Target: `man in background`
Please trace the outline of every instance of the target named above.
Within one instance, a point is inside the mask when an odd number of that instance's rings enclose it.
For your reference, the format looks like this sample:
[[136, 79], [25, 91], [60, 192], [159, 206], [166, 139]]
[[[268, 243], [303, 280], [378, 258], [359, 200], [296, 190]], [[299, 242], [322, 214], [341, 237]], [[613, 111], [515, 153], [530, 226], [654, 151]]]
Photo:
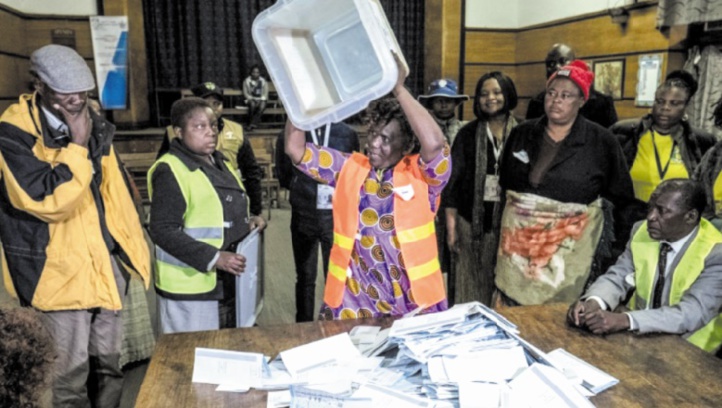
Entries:
[[[458, 106], [470, 98], [466, 95], [459, 95], [457, 85], [455, 81], [450, 79], [438, 79], [431, 82], [428, 88], [428, 94], [418, 96], [419, 102], [428, 109], [444, 133], [447, 142], [450, 148], [455, 140], [458, 131], [469, 121], [459, 121], [456, 117], [456, 111]], [[436, 231], [439, 260], [442, 272], [451, 273], [451, 253], [447, 244], [446, 229], [445, 207], [440, 206], [435, 217], [435, 227]]]
[[[583, 116], [593, 122], [607, 128], [616, 123], [618, 119], [612, 98], [597, 91], [591, 86], [590, 91], [589, 98], [578, 112]], [[547, 80], [554, 73], [563, 66], [567, 65], [572, 61], [576, 59], [574, 51], [569, 45], [558, 43], [552, 46], [545, 59], [546, 75]], [[543, 91], [529, 101], [526, 117], [527, 120], [540, 117], [545, 114], [544, 107], [544, 100], [546, 91]]]
[[458, 106], [470, 98], [466, 95], [459, 95], [457, 84], [454, 80], [448, 79], [438, 79], [431, 82], [428, 88], [428, 94], [424, 95], [419, 95], [417, 99], [422, 105], [428, 109], [443, 131], [449, 146], [451, 146], [460, 128], [468, 122], [460, 121], [456, 118], [456, 111]]
[[[276, 175], [282, 187], [290, 190], [290, 203], [292, 208], [291, 223], [291, 237], [297, 278], [295, 287], [296, 303], [296, 322], [313, 321], [318, 312], [315, 308], [315, 286], [318, 267], [318, 248], [320, 243], [323, 260], [324, 271], [328, 271], [329, 256], [333, 241], [332, 197], [334, 189], [327, 185], [319, 183], [306, 175], [293, 166], [284, 149], [284, 130], [278, 136], [276, 147]], [[357, 133], [345, 123], [336, 123], [327, 127], [305, 132], [306, 142], [329, 147], [348, 153], [361, 151]]]

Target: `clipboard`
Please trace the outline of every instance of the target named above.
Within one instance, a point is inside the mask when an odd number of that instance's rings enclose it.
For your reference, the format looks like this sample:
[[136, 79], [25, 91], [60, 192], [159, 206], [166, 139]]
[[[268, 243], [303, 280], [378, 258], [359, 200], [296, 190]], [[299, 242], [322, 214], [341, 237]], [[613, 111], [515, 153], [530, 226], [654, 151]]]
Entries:
[[236, 253], [243, 255], [246, 259], [246, 266], [245, 271], [241, 275], [236, 277], [235, 287], [236, 291], [236, 327], [252, 327], [255, 323], [263, 307], [264, 287], [264, 234], [256, 228], [249, 233], [237, 246]]

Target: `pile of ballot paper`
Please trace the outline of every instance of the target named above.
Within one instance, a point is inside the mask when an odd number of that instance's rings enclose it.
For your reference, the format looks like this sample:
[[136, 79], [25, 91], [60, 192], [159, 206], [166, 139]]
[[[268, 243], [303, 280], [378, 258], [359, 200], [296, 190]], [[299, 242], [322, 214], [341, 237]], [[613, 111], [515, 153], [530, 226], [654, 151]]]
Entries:
[[502, 316], [478, 302], [456, 306], [444, 312], [398, 319], [388, 330], [372, 326], [357, 326], [349, 333], [344, 333], [284, 351], [271, 361], [261, 354], [202, 349], [196, 350], [193, 381], [218, 384], [218, 391], [246, 392], [251, 388], [269, 391], [268, 407], [540, 407], [578, 407], [593, 406], [587, 398], [616, 384], [616, 379], [561, 349], [546, 354], [518, 336], [517, 327]]

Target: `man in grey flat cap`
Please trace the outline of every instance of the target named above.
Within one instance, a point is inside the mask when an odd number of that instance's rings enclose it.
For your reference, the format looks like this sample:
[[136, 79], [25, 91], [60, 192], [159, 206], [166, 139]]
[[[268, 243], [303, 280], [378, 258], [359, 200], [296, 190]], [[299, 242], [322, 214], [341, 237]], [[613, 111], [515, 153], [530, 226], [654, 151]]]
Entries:
[[29, 306], [43, 312], [44, 322], [55, 340], [57, 352], [53, 381], [53, 407], [118, 407], [121, 395], [123, 376], [118, 363], [122, 334], [121, 310], [129, 273], [137, 273], [147, 284], [150, 270], [149, 254], [139, 220], [112, 145], [114, 126], [89, 108], [87, 93], [95, 87], [93, 76], [83, 58], [70, 48], [58, 45], [47, 45], [31, 53], [31, 63], [35, 92], [21, 95], [18, 102], [7, 109], [0, 118], [0, 237], [2, 241], [5, 280], [8, 291], [19, 299], [21, 306]]

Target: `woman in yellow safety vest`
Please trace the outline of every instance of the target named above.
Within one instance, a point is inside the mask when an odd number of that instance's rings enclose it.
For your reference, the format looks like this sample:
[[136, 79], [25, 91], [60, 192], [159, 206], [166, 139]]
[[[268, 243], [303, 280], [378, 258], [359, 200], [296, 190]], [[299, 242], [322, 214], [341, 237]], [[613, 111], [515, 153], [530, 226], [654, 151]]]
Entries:
[[235, 276], [244, 272], [246, 259], [235, 252], [235, 246], [249, 231], [249, 223], [259, 223], [249, 217], [248, 200], [242, 181], [222, 153], [216, 150], [218, 133], [217, 119], [210, 105], [203, 99], [192, 97], [176, 101], [171, 108], [172, 126], [178, 137], [171, 142], [169, 152], [159, 158], [148, 173], [151, 202], [150, 235], [155, 243], [157, 264], [155, 284], [159, 299], [159, 317], [163, 333], [183, 332], [235, 327]]
[[[304, 132], [287, 121], [285, 151], [300, 170], [335, 190], [333, 194], [334, 242], [331, 252], [321, 319], [347, 319], [405, 314], [420, 307], [427, 313], [447, 309], [445, 290], [437, 255], [434, 221], [440, 195], [451, 173], [450, 151], [441, 130], [429, 113], [408, 91], [403, 84], [407, 72], [399, 67], [399, 78], [393, 90], [394, 98], [385, 98], [372, 103], [368, 110], [367, 156], [357, 153], [349, 155], [330, 148], [305, 143]], [[420, 145], [420, 153], [411, 155], [417, 140]]]

